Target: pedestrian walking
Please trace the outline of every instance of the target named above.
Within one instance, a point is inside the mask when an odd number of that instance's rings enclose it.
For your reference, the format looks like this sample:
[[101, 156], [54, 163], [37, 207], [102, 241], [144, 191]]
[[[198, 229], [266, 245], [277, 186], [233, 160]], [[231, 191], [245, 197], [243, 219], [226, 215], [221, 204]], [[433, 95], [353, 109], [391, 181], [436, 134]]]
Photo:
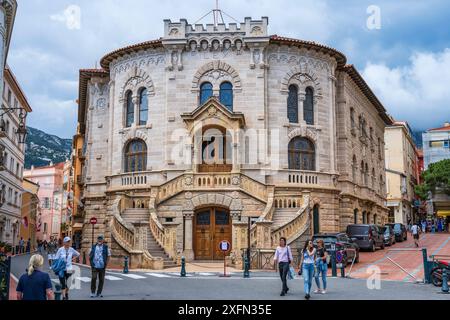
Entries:
[[416, 224], [414, 224], [411, 231], [414, 239], [414, 244], [415, 242], [416, 247], [419, 247], [419, 237], [420, 227]]
[[282, 283], [282, 290], [279, 296], [284, 296], [289, 290], [287, 283], [287, 277], [290, 270], [290, 266], [293, 260], [291, 248], [287, 245], [287, 241], [285, 237], [281, 237], [279, 241], [279, 245], [276, 249], [274, 258], [275, 270], [278, 262], [278, 267], [280, 276]]
[[51, 270], [52, 263], [54, 259], [58, 249], [57, 243], [55, 238], [51, 237], [50, 240], [50, 242], [48, 244], [48, 251], [47, 249], [48, 255], [48, 262]]
[[59, 248], [54, 258], [56, 260], [62, 260], [65, 265], [65, 271], [58, 276], [62, 289], [62, 294], [63, 300], [68, 300], [69, 298], [68, 294], [69, 290], [68, 284], [68, 280], [74, 272], [73, 266], [72, 264], [73, 260], [80, 256], [80, 253], [79, 253], [71, 247], [71, 237], [65, 237], [63, 241], [63, 247]]
[[302, 255], [299, 267], [299, 274], [302, 274], [304, 278], [304, 283], [305, 299], [308, 300], [310, 299], [310, 295], [312, 284], [312, 279], [314, 275], [314, 267], [315, 263], [316, 249], [315, 249], [312, 241], [308, 239], [305, 243], [304, 249], [302, 251]]
[[37, 247], [39, 254], [43, 255], [42, 254], [42, 241], [38, 239], [37, 242]]
[[[104, 284], [105, 274], [106, 268], [111, 254], [110, 250], [104, 241], [104, 238], [101, 234], [97, 239], [97, 244], [93, 245], [89, 253], [89, 258], [91, 266], [92, 275], [91, 282], [91, 298], [98, 297], [103, 297], [102, 293]], [[97, 287], [97, 278], [99, 279], [98, 289]]]
[[21, 237], [21, 239], [19, 241], [19, 254], [21, 254], [25, 253], [25, 243], [23, 239], [23, 237]]
[[[327, 260], [328, 254], [324, 245], [324, 241], [320, 238], [317, 242], [316, 259], [316, 272], [314, 276], [317, 287], [317, 290], [314, 291], [314, 293], [319, 293], [326, 294], [327, 284], [327, 273], [328, 267]], [[320, 279], [321, 276], [323, 286], [323, 290], [321, 290]]]
[[30, 253], [31, 251], [31, 240], [30, 237], [27, 241], [26, 248], [26, 253]]
[[39, 270], [42, 266], [44, 262], [44, 258], [41, 255], [37, 254], [30, 258], [28, 267], [27, 272], [20, 277], [16, 290], [17, 294], [17, 300], [53, 300], [54, 296], [53, 295], [52, 285], [50, 277], [48, 274]]
[[422, 230], [425, 234], [427, 225], [426, 220], [424, 220], [423, 219], [422, 224]]

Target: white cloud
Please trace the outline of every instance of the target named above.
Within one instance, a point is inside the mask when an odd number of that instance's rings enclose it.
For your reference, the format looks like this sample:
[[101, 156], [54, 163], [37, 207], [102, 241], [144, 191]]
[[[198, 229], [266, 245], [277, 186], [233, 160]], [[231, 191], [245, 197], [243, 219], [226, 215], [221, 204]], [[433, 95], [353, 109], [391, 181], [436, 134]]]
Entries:
[[65, 23], [66, 27], [70, 30], [80, 30], [81, 28], [81, 9], [79, 6], [75, 5], [69, 5], [63, 12], [56, 14], [50, 16], [50, 19], [56, 21]]
[[390, 68], [384, 63], [373, 64], [369, 62], [364, 69], [363, 76], [384, 104], [389, 113], [393, 115], [396, 120], [406, 120], [416, 129], [421, 130], [436, 126], [437, 123], [442, 123], [450, 119], [450, 92], [449, 88], [450, 80], [450, 49], [448, 48], [443, 51], [437, 53], [423, 52], [416, 52], [410, 57], [408, 65], [401, 67]]

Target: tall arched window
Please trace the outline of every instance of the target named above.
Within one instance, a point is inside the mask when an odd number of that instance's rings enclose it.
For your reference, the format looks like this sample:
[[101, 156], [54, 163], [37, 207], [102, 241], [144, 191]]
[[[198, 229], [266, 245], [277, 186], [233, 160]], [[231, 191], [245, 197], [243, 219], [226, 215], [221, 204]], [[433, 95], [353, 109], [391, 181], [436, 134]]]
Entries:
[[367, 163], [365, 164], [364, 179], [365, 180], [364, 183], [365, 186], [369, 186], [369, 181], [368, 177], [369, 175], [369, 171]]
[[298, 123], [298, 90], [297, 86], [293, 85], [289, 85], [289, 91], [287, 103], [287, 115], [290, 123]]
[[132, 92], [130, 91], [128, 91], [126, 97], [126, 127], [131, 127], [134, 121], [134, 105], [133, 101]]
[[352, 129], [356, 128], [355, 117], [355, 112], [353, 108], [350, 109], [350, 113], [351, 129]]
[[375, 170], [373, 167], [372, 172], [372, 178], [371, 176], [372, 180], [372, 189], [375, 189], [375, 181], [376, 179], [375, 174]]
[[361, 177], [360, 181], [361, 185], [364, 185], [365, 184], [364, 175], [364, 163], [365, 162], [361, 161], [360, 166], [360, 177], [361, 175], [360, 179]]
[[382, 174], [381, 176], [380, 174], [379, 183], [380, 193], [383, 197], [384, 195], [383, 180]]
[[373, 219], [373, 223], [376, 224], [378, 223], [377, 219], [378, 221], [377, 217], [378, 219], [377, 214], [374, 214]]
[[352, 180], [355, 184], [356, 182], [357, 176], [356, 178], [357, 172], [357, 160], [355, 155], [353, 156], [352, 165]]
[[148, 92], [146, 88], [142, 88], [140, 91], [139, 98], [140, 103], [139, 106], [139, 125], [145, 125], [147, 124], [148, 116], [148, 97], [147, 92]]
[[358, 224], [358, 209], [354, 209], [353, 216], [354, 224]]
[[362, 218], [363, 218], [362, 221], [363, 219], [362, 223], [364, 224], [367, 224], [368, 223], [367, 220], [367, 212], [363, 211]]
[[315, 147], [313, 143], [309, 140], [305, 138], [300, 137], [296, 137], [290, 141], [288, 148], [288, 153], [289, 169], [300, 170], [306, 170], [315, 171]]
[[303, 114], [304, 112], [304, 119], [307, 125], [314, 125], [314, 91], [311, 87], [307, 87], [309, 88], [306, 88], [306, 93], [304, 103]]
[[223, 82], [220, 86], [220, 102], [225, 106], [231, 111], [233, 111], [233, 85], [229, 82]]
[[137, 139], [129, 142], [125, 148], [125, 172], [135, 172], [146, 171], [147, 163], [147, 147], [144, 141], [139, 139]]
[[206, 82], [202, 84], [200, 88], [200, 105], [203, 105], [213, 94], [213, 87], [211, 83], [207, 82]]

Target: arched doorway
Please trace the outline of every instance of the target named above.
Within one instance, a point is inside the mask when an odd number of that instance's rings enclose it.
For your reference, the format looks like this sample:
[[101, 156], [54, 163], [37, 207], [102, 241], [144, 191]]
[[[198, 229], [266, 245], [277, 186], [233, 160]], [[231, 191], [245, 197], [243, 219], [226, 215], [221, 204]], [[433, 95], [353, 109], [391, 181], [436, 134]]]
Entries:
[[313, 209], [313, 232], [314, 234], [318, 234], [320, 231], [320, 222], [319, 205], [316, 204]]
[[223, 254], [218, 247], [221, 241], [226, 240], [232, 243], [232, 229], [230, 213], [228, 209], [217, 207], [209, 207], [207, 208], [203, 208], [196, 211], [193, 228], [194, 240], [194, 254], [196, 260], [219, 260], [223, 259]]
[[198, 172], [230, 172], [232, 169], [232, 148], [231, 146], [232, 138], [229, 132], [225, 128], [217, 126], [207, 126], [203, 128], [201, 146], [201, 162]]

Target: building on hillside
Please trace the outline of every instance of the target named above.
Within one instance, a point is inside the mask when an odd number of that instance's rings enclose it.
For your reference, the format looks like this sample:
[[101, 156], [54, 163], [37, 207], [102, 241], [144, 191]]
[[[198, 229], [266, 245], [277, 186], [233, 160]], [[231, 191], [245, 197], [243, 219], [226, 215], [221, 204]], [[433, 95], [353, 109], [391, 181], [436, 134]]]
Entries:
[[38, 194], [39, 188], [38, 184], [24, 178], [23, 183], [23, 189], [21, 211], [21, 217], [20, 238], [23, 238], [26, 242], [29, 238], [31, 243], [31, 248], [35, 248], [36, 244], [36, 219], [40, 210], [40, 204]]
[[425, 170], [428, 169], [429, 165], [436, 162], [446, 159], [450, 159], [450, 122], [445, 122], [443, 127], [431, 129], [428, 130], [422, 134], [423, 140], [424, 167]]
[[41, 167], [33, 167], [29, 170], [25, 170], [24, 177], [27, 179], [39, 185], [38, 197], [40, 202], [41, 209], [37, 219], [36, 240], [49, 241], [51, 236], [61, 238], [62, 209], [63, 201], [63, 176], [64, 162], [53, 165], [51, 162], [49, 166]]
[[390, 210], [389, 217], [390, 222], [407, 224], [413, 222], [417, 208], [415, 208], [416, 202], [415, 187], [418, 183], [418, 163], [419, 165], [417, 150], [412, 135], [412, 131], [407, 122], [396, 122], [392, 125], [385, 128], [385, 154], [387, 193], [387, 205]]
[[[391, 118], [354, 66], [346, 64], [346, 57], [339, 51], [317, 43], [268, 34], [268, 17], [258, 20], [246, 18], [242, 24], [190, 25], [184, 18], [177, 22], [164, 20], [164, 38], [129, 46], [112, 52], [101, 58], [101, 69], [80, 70], [78, 130], [74, 140], [76, 180], [83, 205], [83, 251], [90, 247], [91, 218], [97, 218], [94, 234], [104, 234], [113, 248], [113, 260], [122, 264], [124, 255], [131, 256], [131, 266], [159, 268], [172, 265], [183, 255], [188, 261], [222, 259], [219, 242], [226, 239], [231, 245], [231, 263], [240, 265], [243, 250], [250, 245], [254, 250], [274, 248], [283, 235], [295, 249], [314, 233], [344, 231], [351, 222], [384, 224], [388, 218], [385, 189], [384, 144], [384, 126], [393, 124]], [[247, 237], [248, 221], [256, 221]]]
[[3, 87], [2, 103], [0, 110], [0, 241], [8, 243], [14, 246], [18, 244], [20, 230], [23, 174], [25, 153], [26, 123], [26, 115], [32, 111], [27, 99], [16, 78], [10, 68], [6, 67], [4, 70], [2, 87]]

